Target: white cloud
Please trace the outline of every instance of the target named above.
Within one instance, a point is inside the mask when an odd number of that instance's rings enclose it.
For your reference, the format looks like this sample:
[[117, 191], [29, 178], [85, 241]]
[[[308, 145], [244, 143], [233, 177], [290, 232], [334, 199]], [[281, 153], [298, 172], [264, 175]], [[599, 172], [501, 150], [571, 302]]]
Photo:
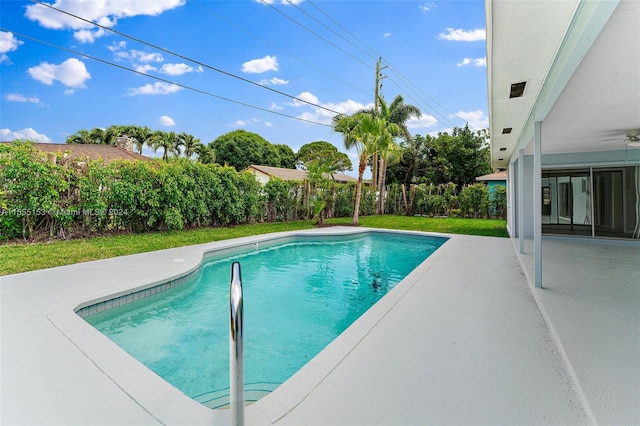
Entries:
[[309, 92], [302, 92], [296, 97], [306, 102], [302, 102], [296, 99], [294, 99], [291, 103], [285, 102], [285, 104], [297, 107], [308, 105], [307, 102], [314, 104], [318, 104], [319, 100], [316, 96]]
[[258, 84], [265, 85], [285, 85], [289, 83], [289, 81], [287, 80], [282, 79], [274, 77], [275, 78], [261, 80]]
[[88, 29], [84, 29], [74, 32], [74, 38], [82, 43], [94, 43], [95, 39], [101, 37], [105, 35], [105, 30], [101, 28], [97, 28], [93, 30]]
[[160, 68], [160, 73], [171, 75], [175, 75], [174, 76], [192, 72], [199, 72], [197, 73], [203, 72], [203, 67], [194, 68], [186, 64], [182, 63], [176, 64], [165, 64]]
[[[242, 120], [244, 119], [238, 119], [228, 126], [231, 127], [244, 127], [252, 124], [256, 124], [261, 123], [261, 120], [256, 118], [249, 118], [249, 119]], [[267, 123], [264, 124], [267, 126], [271, 126], [271, 124], [267, 122]]]
[[128, 96], [143, 95], [164, 95], [168, 94], [175, 93], [181, 90], [181, 87], [177, 85], [164, 82], [157, 82], [153, 84], [147, 84], [143, 86], [136, 88], [130, 88], [127, 93]]
[[383, 38], [387, 38], [391, 36], [391, 33], [390, 32], [386, 32], [383, 34]]
[[160, 117], [159, 122], [162, 126], [168, 126], [166, 127], [175, 126], [176, 123], [175, 122], [171, 117], [164, 115]]
[[73, 89], [67, 89], [63, 92], [65, 96], [71, 95], [71, 94], [75, 93], [75, 90]]
[[158, 69], [157, 68], [151, 65], [147, 64], [142, 64], [144, 65], [139, 65], [135, 67], [135, 70], [142, 73], [146, 73], [145, 74], [150, 71], [155, 71]]
[[444, 32], [439, 34], [438, 38], [442, 40], [457, 41], [462, 41], [466, 42], [486, 40], [486, 29], [477, 29], [468, 31], [461, 29], [446, 28], [447, 32], [446, 35]]
[[467, 122], [472, 130], [477, 130], [484, 129], [489, 127], [489, 119], [485, 112], [481, 110], [475, 111], [459, 111], [454, 115]]
[[428, 3], [429, 2], [419, 5], [419, 9], [423, 11], [423, 12], [427, 12], [435, 8], [437, 6], [433, 3]]
[[250, 60], [242, 64], [242, 71], [246, 73], [261, 73], [269, 71], [278, 71], [278, 66], [277, 57], [268, 55], [263, 58]]
[[[57, 0], [52, 4], [52, 8], [58, 8], [93, 21], [110, 28], [116, 25], [118, 19], [143, 15], [156, 16], [168, 10], [184, 5], [186, 0], [124, 1], [107, 0], [99, 1], [73, 0]], [[89, 43], [105, 34], [104, 30], [94, 30], [95, 26], [87, 22], [79, 20], [69, 15], [63, 14], [43, 5], [35, 4], [26, 7], [26, 15], [28, 19], [38, 22], [42, 27], [61, 30], [68, 29], [76, 30], [74, 37], [84, 43]]]
[[412, 118], [407, 121], [407, 127], [411, 129], [420, 128], [428, 128], [433, 126], [439, 122], [434, 116], [427, 114], [423, 114], [417, 118]]
[[267, 121], [268, 122], [266, 122], [263, 124], [267, 127], [273, 127], [273, 124], [272, 123]]
[[116, 49], [114, 50], [110, 48], [114, 53], [117, 60], [122, 60], [124, 59], [132, 61], [130, 62], [140, 63], [144, 64], [154, 62], [163, 62], [164, 60], [163, 56], [159, 53], [155, 52], [147, 52], [133, 49], [129, 51], [123, 51]]
[[486, 67], [486, 57], [482, 57], [484, 58], [464, 58], [462, 62], [458, 63], [458, 67], [466, 66], [472, 64], [476, 67]]
[[283, 107], [279, 106], [274, 102], [272, 102], [269, 108], [272, 110], [280, 110], [284, 109]]
[[[313, 107], [313, 110], [305, 112], [296, 117], [306, 120], [323, 123], [324, 124], [330, 124], [332, 119], [336, 114], [330, 111], [335, 111], [342, 114], [349, 115], [353, 114], [362, 109], [368, 109], [373, 107], [373, 103], [365, 104], [367, 105], [349, 99], [349, 100], [338, 103], [331, 103], [319, 104], [323, 107], [328, 109]], [[299, 106], [307, 105], [298, 102]], [[315, 103], [318, 103], [317, 98]]]
[[83, 62], [74, 58], [70, 58], [59, 65], [51, 64], [44, 62], [37, 66], [27, 69], [31, 77], [47, 85], [52, 85], [55, 80], [60, 81], [64, 86], [75, 88], [85, 88], [85, 81], [91, 78]]
[[8, 128], [0, 129], [0, 140], [5, 141], [12, 141], [18, 139], [25, 139], [32, 140], [38, 142], [53, 142], [50, 138], [45, 135], [39, 133], [32, 128], [27, 128], [17, 131], [12, 131]]
[[5, 53], [17, 50], [19, 45], [23, 44], [23, 42], [15, 38], [14, 34], [10, 32], [0, 31], [0, 63], [11, 62]]
[[16, 102], [33, 103], [39, 105], [43, 105], [42, 101], [39, 98], [35, 97], [26, 97], [21, 94], [13, 93], [11, 94], [7, 94], [4, 98], [8, 101]]
[[124, 41], [117, 42], [119, 43], [114, 42], [110, 45], [107, 46], [108, 50], [112, 51], [113, 52], [119, 51], [126, 48], [126, 42]]

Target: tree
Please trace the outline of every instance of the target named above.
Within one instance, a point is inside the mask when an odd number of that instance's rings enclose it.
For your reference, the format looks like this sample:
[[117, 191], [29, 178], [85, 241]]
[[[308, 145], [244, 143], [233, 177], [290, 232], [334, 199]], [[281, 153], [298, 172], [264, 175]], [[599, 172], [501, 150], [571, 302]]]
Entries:
[[175, 149], [175, 145], [178, 138], [177, 134], [173, 131], [169, 132], [160, 131], [156, 131], [150, 138], [150, 142], [153, 150], [156, 152], [160, 149], [164, 150], [163, 151], [162, 159], [165, 161], [168, 161], [168, 153], [178, 154]]
[[307, 163], [308, 178], [314, 190], [314, 194], [311, 198], [310, 202], [313, 206], [314, 218], [316, 218], [318, 224], [323, 225], [325, 220], [325, 212], [327, 207], [332, 200], [333, 196], [333, 192], [330, 186], [332, 179], [329, 179], [336, 171], [329, 159], [316, 159]]
[[201, 143], [196, 147], [194, 152], [197, 156], [197, 161], [206, 164], [211, 164], [215, 163], [216, 158], [215, 157], [215, 152], [211, 146], [211, 144], [205, 145]]
[[422, 113], [416, 106], [404, 104], [403, 96], [397, 95], [390, 105], [387, 105], [382, 96], [379, 100], [380, 109], [378, 113], [388, 124], [387, 130], [389, 137], [380, 138], [379, 155], [378, 183], [379, 199], [378, 214], [384, 214], [384, 207], [386, 183], [386, 175], [387, 165], [390, 159], [399, 160], [400, 156], [399, 147], [395, 142], [395, 137], [401, 137], [405, 140], [411, 140], [411, 135], [405, 123], [413, 116], [418, 116]]
[[316, 141], [303, 145], [299, 150], [296, 157], [296, 164], [303, 169], [308, 170], [308, 165], [312, 162], [322, 162], [327, 161], [330, 168], [336, 172], [343, 172], [348, 170], [352, 170], [352, 163], [346, 154], [339, 152], [337, 148], [329, 142], [323, 141]]
[[429, 135], [423, 136], [419, 134], [408, 140], [404, 140], [400, 142], [401, 156], [398, 162], [388, 168], [388, 180], [394, 183], [399, 183], [406, 186], [416, 182], [418, 178], [425, 176], [431, 162], [432, 151], [431, 146], [433, 137]]
[[491, 173], [489, 148], [482, 133], [473, 133], [467, 124], [464, 128], [454, 127], [451, 135], [444, 133], [439, 134], [437, 138], [431, 140], [433, 153], [432, 167], [434, 174], [434, 184], [453, 182], [460, 188], [466, 185], [475, 183], [475, 177]]
[[280, 158], [280, 163], [279, 167], [283, 168], [296, 169], [296, 157], [294, 152], [288, 145], [282, 144], [273, 145], [276, 149]]
[[81, 144], [89, 144], [93, 143], [92, 140], [91, 134], [87, 129], [82, 129], [67, 137], [65, 142], [68, 144], [74, 143]]
[[343, 140], [346, 149], [350, 149], [355, 148], [358, 154], [359, 159], [358, 174], [358, 180], [356, 186], [356, 195], [352, 225], [358, 226], [359, 222], [358, 219], [360, 202], [362, 191], [362, 187], [363, 175], [366, 168], [369, 157], [377, 150], [378, 140], [386, 124], [382, 118], [370, 114], [366, 112], [359, 112], [351, 116], [347, 116], [340, 114], [333, 117], [332, 126], [335, 131], [343, 134]]
[[135, 146], [139, 154], [143, 154], [142, 153], [144, 146], [148, 144], [150, 140], [154, 133], [149, 127], [145, 126], [129, 126], [127, 129], [128, 136], [132, 138]]
[[216, 161], [221, 164], [226, 164], [233, 167], [237, 170], [244, 170], [251, 164], [280, 167], [280, 157], [277, 150], [273, 145], [257, 134], [243, 130], [236, 130], [223, 135], [212, 141], [210, 145], [213, 149], [215, 153]]
[[184, 146], [184, 151], [183, 153], [186, 158], [191, 158], [197, 151], [197, 150], [201, 144], [200, 139], [196, 138], [192, 135], [185, 132], [183, 132], [178, 135], [182, 142], [182, 146]]

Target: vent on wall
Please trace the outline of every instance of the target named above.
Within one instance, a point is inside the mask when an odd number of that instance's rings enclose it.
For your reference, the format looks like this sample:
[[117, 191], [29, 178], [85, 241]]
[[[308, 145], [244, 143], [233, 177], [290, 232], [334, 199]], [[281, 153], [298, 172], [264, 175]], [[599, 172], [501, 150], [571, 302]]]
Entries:
[[502, 130], [502, 134], [510, 134], [512, 132], [512, 128], [510, 127], [508, 128], [503, 128]]
[[511, 98], [522, 97], [525, 89], [526, 83], [527, 82], [518, 82], [520, 83], [515, 83], [511, 84], [511, 86], [509, 98]]

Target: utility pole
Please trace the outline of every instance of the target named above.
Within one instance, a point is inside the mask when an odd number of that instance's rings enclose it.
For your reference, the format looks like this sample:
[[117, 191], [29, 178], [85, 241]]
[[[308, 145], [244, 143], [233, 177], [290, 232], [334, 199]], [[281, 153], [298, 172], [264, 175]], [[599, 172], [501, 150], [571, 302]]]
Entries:
[[[381, 74], [381, 70], [388, 67], [387, 66], [381, 67], [381, 62], [382, 58], [380, 56], [376, 64], [375, 84], [374, 97], [374, 111], [377, 115], [379, 111], [379, 93], [382, 86], [381, 80], [387, 77]], [[377, 152], [374, 152], [372, 160], [372, 187], [376, 188], [378, 179], [378, 156]]]

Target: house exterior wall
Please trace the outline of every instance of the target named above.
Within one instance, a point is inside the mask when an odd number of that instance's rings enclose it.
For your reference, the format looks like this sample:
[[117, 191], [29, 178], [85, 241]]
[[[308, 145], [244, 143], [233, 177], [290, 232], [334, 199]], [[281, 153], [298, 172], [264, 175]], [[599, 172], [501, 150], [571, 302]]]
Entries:
[[259, 171], [251, 168], [251, 172], [256, 178], [261, 185], [265, 185], [269, 182], [270, 178], [270, 176]]

